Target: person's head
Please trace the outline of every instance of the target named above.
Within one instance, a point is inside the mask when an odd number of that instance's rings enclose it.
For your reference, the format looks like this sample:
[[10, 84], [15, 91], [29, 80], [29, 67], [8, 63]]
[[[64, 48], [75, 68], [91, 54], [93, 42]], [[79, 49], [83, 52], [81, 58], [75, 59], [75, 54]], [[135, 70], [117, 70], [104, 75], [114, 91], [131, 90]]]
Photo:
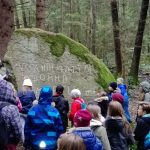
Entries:
[[24, 78], [23, 85], [23, 90], [26, 90], [24, 91], [28, 90], [32, 90], [32, 85], [33, 87], [31, 79], [27, 78], [25, 80]]
[[140, 85], [139, 89], [141, 93], [149, 93], [150, 91], [150, 83], [148, 81], [144, 81], [140, 83]]
[[86, 148], [82, 138], [77, 135], [70, 133], [69, 134], [65, 134], [61, 135], [57, 142], [57, 146], [58, 146], [57, 150], [86, 150]]
[[73, 89], [70, 94], [70, 95], [72, 99], [79, 98], [81, 95], [81, 93], [79, 89]]
[[124, 115], [124, 114], [122, 106], [119, 102], [115, 101], [111, 101], [109, 104], [108, 109], [108, 116], [113, 117], [122, 117], [123, 119]]
[[64, 87], [62, 85], [58, 85], [56, 88], [56, 93], [60, 95], [62, 95], [64, 90]]
[[141, 104], [140, 103], [138, 110], [138, 116], [140, 117], [146, 114], [150, 114], [150, 104], [145, 104], [147, 103], [143, 104], [145, 103]]
[[50, 103], [52, 99], [53, 93], [52, 88], [49, 86], [43, 86], [40, 92], [39, 99], [39, 103], [43, 102], [41, 103], [45, 102], [49, 102]]
[[124, 97], [120, 94], [122, 93], [117, 92], [117, 93], [112, 94], [112, 99], [113, 101], [117, 101], [122, 105], [124, 101]]
[[123, 84], [124, 83], [124, 79], [122, 78], [118, 78], [117, 80], [117, 84]]
[[117, 83], [115, 82], [113, 82], [109, 84], [108, 90], [111, 91], [115, 91], [117, 88]]
[[87, 106], [87, 110], [92, 114], [92, 118], [98, 120], [100, 120], [101, 110], [99, 106], [95, 104], [90, 104]]
[[80, 110], [75, 113], [74, 120], [74, 126], [77, 127], [88, 127], [90, 124], [90, 120], [91, 122], [92, 117], [91, 113], [87, 110], [82, 110], [84, 109]]

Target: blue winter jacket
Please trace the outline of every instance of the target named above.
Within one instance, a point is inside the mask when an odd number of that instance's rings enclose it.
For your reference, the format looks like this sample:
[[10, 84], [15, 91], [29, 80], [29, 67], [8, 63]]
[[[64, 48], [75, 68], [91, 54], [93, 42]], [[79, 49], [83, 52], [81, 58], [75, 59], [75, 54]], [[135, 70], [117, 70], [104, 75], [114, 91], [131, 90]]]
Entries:
[[129, 105], [129, 99], [127, 91], [127, 88], [125, 84], [119, 84], [118, 87], [120, 89], [121, 93], [122, 94], [124, 98], [123, 107], [125, 115], [129, 123], [130, 121], [131, 123], [131, 117], [128, 109]]
[[50, 105], [52, 98], [52, 89], [49, 87], [43, 87], [40, 94], [39, 101], [38, 105], [36, 105], [29, 110], [26, 123], [25, 126], [25, 141], [24, 145], [26, 148], [30, 148], [33, 150], [39, 150], [41, 146], [45, 150], [55, 150], [56, 148], [56, 143], [59, 136], [62, 133], [63, 129], [62, 122], [58, 110]]
[[73, 132], [75, 134], [81, 137], [83, 140], [86, 146], [86, 150], [102, 150], [103, 148], [103, 147], [100, 140], [96, 137], [90, 128], [91, 127], [80, 127], [76, 128]]

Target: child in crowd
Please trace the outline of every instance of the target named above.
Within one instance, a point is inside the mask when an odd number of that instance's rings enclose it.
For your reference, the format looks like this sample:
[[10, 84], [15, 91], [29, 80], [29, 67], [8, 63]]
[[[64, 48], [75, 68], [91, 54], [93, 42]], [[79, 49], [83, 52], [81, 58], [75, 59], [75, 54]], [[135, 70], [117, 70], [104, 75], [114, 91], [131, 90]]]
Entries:
[[53, 101], [55, 104], [55, 109], [56, 107], [59, 112], [61, 116], [62, 121], [63, 123], [64, 131], [65, 133], [68, 126], [68, 119], [69, 105], [68, 100], [66, 100], [63, 94], [64, 88], [62, 85], [58, 85], [56, 88], [56, 92], [54, 96], [53, 97]]
[[124, 98], [123, 107], [125, 115], [129, 123], [133, 122], [131, 120], [131, 116], [129, 110], [129, 99], [127, 91], [127, 88], [125, 84], [124, 85], [124, 81], [123, 78], [118, 78], [117, 81], [118, 88], [120, 89], [121, 93]]
[[135, 140], [138, 141], [137, 149], [140, 150], [146, 150], [146, 148], [144, 148], [144, 140], [147, 134], [149, 133], [150, 129], [150, 105], [148, 104], [141, 103], [139, 106], [138, 111], [137, 124], [134, 132], [135, 134]]
[[105, 125], [107, 133], [111, 148], [111, 150], [128, 150], [130, 144], [133, 144], [134, 140], [132, 131], [131, 130], [130, 125], [126, 120], [124, 116], [123, 109], [120, 103], [116, 101], [111, 101], [108, 108], [108, 116], [105, 122]]
[[101, 140], [104, 148], [104, 150], [111, 150], [109, 142], [107, 135], [107, 133], [105, 127], [104, 128], [103, 123], [105, 119], [102, 117], [100, 107], [98, 105], [94, 105], [90, 104], [87, 107], [87, 109], [90, 113], [91, 111], [92, 116], [92, 120], [90, 122], [90, 126], [92, 130], [97, 137], [98, 138]]
[[139, 99], [141, 101], [145, 101], [150, 103], [150, 83], [146, 81], [144, 81], [140, 83], [140, 85], [139, 92], [140, 90]]
[[82, 103], [83, 105], [84, 101], [85, 100], [81, 99], [81, 94], [80, 90], [76, 89], [74, 89], [72, 90], [70, 95], [73, 101], [71, 105], [71, 110], [69, 115], [69, 119], [71, 122], [73, 127], [74, 122], [73, 121], [75, 113], [82, 108]]
[[80, 136], [73, 134], [69, 133], [68, 135], [67, 133], [62, 135], [61, 135], [58, 140], [57, 143], [58, 146], [56, 147], [58, 147], [57, 150], [86, 150], [86, 148], [82, 138]]
[[51, 106], [52, 98], [53, 95], [52, 88], [48, 86], [44, 86], [41, 90], [38, 102], [38, 104], [34, 106], [29, 110], [25, 126], [25, 138], [24, 147], [28, 150], [28, 149], [37, 150], [43, 149], [46, 150], [56, 150], [58, 136], [59, 137], [61, 133], [62, 135], [63, 129], [63, 127], [60, 115], [57, 109]]
[[82, 110], [77, 111], [74, 117], [74, 127], [76, 128], [71, 129], [70, 132], [81, 137], [83, 140], [86, 147], [86, 150], [102, 150], [103, 148], [103, 147], [100, 141], [94, 134], [90, 128], [89, 125], [90, 127], [90, 122], [92, 118], [92, 117], [91, 113], [87, 110], [80, 109]]

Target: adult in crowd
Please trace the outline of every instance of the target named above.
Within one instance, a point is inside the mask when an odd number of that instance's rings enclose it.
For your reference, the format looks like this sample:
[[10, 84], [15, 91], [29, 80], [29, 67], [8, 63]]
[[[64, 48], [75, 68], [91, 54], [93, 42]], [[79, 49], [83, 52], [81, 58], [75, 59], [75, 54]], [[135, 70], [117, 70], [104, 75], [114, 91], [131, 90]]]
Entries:
[[56, 88], [56, 92], [54, 96], [53, 97], [53, 101], [55, 105], [55, 109], [56, 107], [59, 112], [63, 123], [64, 131], [65, 132], [68, 126], [68, 119], [69, 105], [68, 101], [66, 100], [63, 94], [64, 88], [62, 85], [58, 85]]
[[51, 107], [52, 97], [53, 95], [52, 88], [48, 86], [44, 86], [41, 90], [38, 102], [38, 104], [34, 106], [29, 110], [25, 126], [25, 138], [24, 147], [28, 150], [28, 149], [37, 150], [43, 149], [46, 150], [56, 150], [57, 142], [57, 140], [60, 135], [63, 131], [63, 127], [60, 115], [57, 109], [52, 106]]
[[100, 140], [97, 138], [90, 128], [90, 122], [92, 118], [92, 117], [91, 113], [87, 110], [80, 109], [82, 110], [80, 110], [75, 113], [74, 120], [74, 124], [75, 128], [74, 128], [69, 131], [76, 135], [80, 136], [83, 140], [86, 147], [86, 150], [102, 150], [103, 148], [103, 147]]
[[115, 101], [111, 101], [108, 108], [108, 114], [107, 118], [105, 122], [105, 125], [107, 133], [111, 148], [111, 150], [127, 150], [129, 149], [129, 145], [133, 144], [134, 142], [133, 134], [131, 130], [130, 125], [126, 120], [124, 116], [122, 105], [119, 102]]
[[6, 81], [2, 79], [0, 79], [0, 150], [16, 150], [16, 147], [20, 140], [21, 140], [22, 134], [22, 129], [19, 112], [16, 105], [17, 105], [16, 98], [14, 94], [14, 92], [11, 85]]
[[115, 93], [120, 92], [120, 91], [117, 87], [117, 83], [115, 82], [111, 82], [108, 87], [108, 93], [109, 103], [112, 99], [112, 95]]
[[33, 90], [32, 89], [32, 81], [28, 78], [26, 78], [23, 82], [23, 88], [22, 90], [18, 92], [18, 96], [21, 102], [22, 106], [22, 108], [21, 113], [23, 114], [27, 114], [29, 110], [33, 105], [33, 101], [36, 100], [35, 94]]
[[73, 127], [74, 121], [74, 116], [76, 112], [82, 108], [82, 103], [83, 105], [84, 101], [81, 97], [81, 93], [79, 89], [73, 89], [70, 94], [71, 97], [73, 101], [71, 105], [71, 110], [69, 115], [69, 119], [71, 122]]
[[120, 89], [121, 93], [124, 98], [123, 105], [124, 112], [127, 119], [129, 123], [133, 122], [131, 120], [131, 116], [129, 110], [129, 97], [127, 91], [127, 87], [124, 83], [124, 82], [123, 78], [118, 78], [117, 81], [118, 88]]
[[74, 134], [68, 133], [70, 134], [64, 134], [59, 137], [57, 144], [58, 145], [57, 148], [58, 146], [57, 150], [86, 150], [86, 148], [82, 138], [79, 136]]
[[146, 150], [146, 148], [144, 146], [144, 141], [147, 134], [149, 133], [150, 129], [150, 105], [148, 104], [141, 103], [139, 106], [138, 111], [137, 124], [134, 132], [135, 136], [135, 140], [138, 141], [137, 148], [139, 150]]
[[90, 127], [96, 136], [102, 143], [104, 148], [102, 149], [107, 150], [111, 150], [107, 134], [105, 127], [104, 128], [103, 123], [105, 119], [102, 117], [100, 107], [98, 105], [90, 104], [87, 106], [87, 110], [92, 114], [92, 120], [90, 122]]
[[140, 85], [139, 92], [140, 90], [139, 99], [140, 101], [144, 101], [150, 103], [150, 83], [148, 81], [144, 81], [140, 83]]

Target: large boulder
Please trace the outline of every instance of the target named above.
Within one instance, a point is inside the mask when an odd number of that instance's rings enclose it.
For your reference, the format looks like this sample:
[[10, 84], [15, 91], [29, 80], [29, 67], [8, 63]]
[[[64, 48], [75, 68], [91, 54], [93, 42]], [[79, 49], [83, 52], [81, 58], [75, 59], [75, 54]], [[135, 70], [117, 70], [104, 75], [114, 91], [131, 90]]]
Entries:
[[22, 83], [25, 76], [28, 76], [33, 81], [34, 89], [38, 92], [42, 85], [50, 85], [55, 88], [56, 84], [62, 84], [65, 88], [65, 94], [68, 94], [74, 88], [79, 88], [82, 92], [84, 96], [95, 96], [95, 91], [98, 87], [103, 86], [101, 87], [106, 88], [110, 82], [114, 81], [114, 77], [102, 61], [93, 55], [91, 53], [86, 47], [79, 43], [69, 38], [62, 34], [57, 34], [48, 32], [38, 29], [20, 29], [15, 31], [9, 44], [7, 53], [5, 58], [8, 65], [13, 71], [14, 75], [16, 78], [16, 83], [19, 90], [22, 86]]

